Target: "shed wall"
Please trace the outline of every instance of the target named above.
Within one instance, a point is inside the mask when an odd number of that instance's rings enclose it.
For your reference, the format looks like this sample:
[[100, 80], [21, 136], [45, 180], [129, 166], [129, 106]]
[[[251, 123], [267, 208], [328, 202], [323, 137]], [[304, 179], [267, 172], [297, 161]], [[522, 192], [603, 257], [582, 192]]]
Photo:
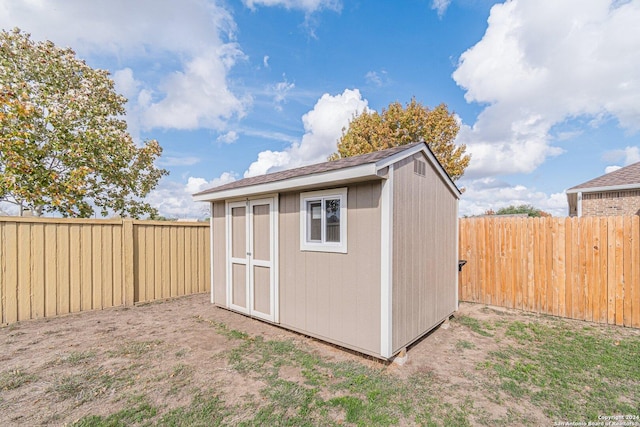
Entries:
[[213, 225], [213, 291], [214, 303], [219, 305], [226, 306], [226, 236], [225, 201], [220, 202], [215, 202], [212, 209]]
[[[457, 209], [456, 198], [441, 177], [421, 152], [395, 164], [393, 182], [393, 238], [392, 341], [393, 353], [398, 351], [430, 330], [456, 310], [456, 301], [457, 247], [456, 243]], [[414, 158], [426, 162], [426, 172], [423, 176], [414, 172]]]
[[300, 250], [300, 192], [295, 192], [280, 194], [279, 243], [279, 301], [281, 325], [369, 354], [380, 354], [380, 252], [381, 214], [380, 205], [381, 181], [349, 185], [347, 199], [348, 214], [347, 231], [348, 253], [305, 252]]

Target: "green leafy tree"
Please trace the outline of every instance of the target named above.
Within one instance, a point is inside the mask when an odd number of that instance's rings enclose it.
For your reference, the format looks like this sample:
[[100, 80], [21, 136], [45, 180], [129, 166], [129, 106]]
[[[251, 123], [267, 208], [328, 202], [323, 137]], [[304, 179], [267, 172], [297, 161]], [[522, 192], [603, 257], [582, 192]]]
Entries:
[[526, 214], [530, 217], [548, 217], [552, 215], [537, 208], [529, 204], [523, 204], [518, 206], [512, 205], [499, 209], [494, 213], [491, 214], [500, 215]]
[[442, 104], [432, 110], [418, 102], [414, 98], [404, 107], [398, 102], [392, 103], [380, 113], [373, 111], [365, 112], [353, 118], [348, 127], [343, 129], [343, 133], [338, 143], [338, 151], [330, 156], [331, 160], [363, 154], [420, 141], [426, 142], [438, 160], [452, 179], [456, 180], [462, 176], [470, 161], [470, 155], [465, 154], [466, 146], [462, 145], [457, 146], [454, 142], [459, 130], [459, 125], [453, 114], [449, 112], [446, 105]]
[[15, 30], [0, 32], [0, 200], [16, 204], [22, 209], [29, 209], [39, 216], [45, 212], [56, 212], [64, 216], [89, 217], [97, 210], [103, 217], [111, 213], [135, 218], [156, 214], [156, 210], [142, 200], [167, 172], [153, 164], [163, 151], [157, 141], [149, 140], [137, 148], [129, 134], [124, 119], [126, 99], [117, 93], [107, 71], [94, 69], [76, 57], [73, 50], [60, 48], [49, 42], [34, 42], [27, 33]]

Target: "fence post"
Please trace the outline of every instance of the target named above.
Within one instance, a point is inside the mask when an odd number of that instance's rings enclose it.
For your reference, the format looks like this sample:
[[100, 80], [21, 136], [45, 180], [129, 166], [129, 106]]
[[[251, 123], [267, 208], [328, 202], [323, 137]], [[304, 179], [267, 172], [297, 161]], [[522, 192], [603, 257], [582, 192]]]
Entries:
[[124, 248], [123, 255], [124, 284], [125, 306], [134, 306], [134, 290], [135, 286], [134, 269], [134, 244], [133, 221], [130, 219], [123, 219], [123, 233], [122, 240]]

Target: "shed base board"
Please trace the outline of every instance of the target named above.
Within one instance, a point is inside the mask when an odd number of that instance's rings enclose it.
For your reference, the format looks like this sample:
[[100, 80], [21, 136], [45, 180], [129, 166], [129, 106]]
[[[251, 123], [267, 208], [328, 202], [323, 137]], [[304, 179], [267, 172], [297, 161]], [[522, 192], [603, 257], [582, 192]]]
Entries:
[[403, 350], [405, 351], [405, 363], [408, 358], [407, 352], [410, 347], [426, 337], [453, 315], [453, 312], [434, 325], [434, 326], [401, 348], [397, 350], [388, 358], [384, 357], [377, 353], [336, 340], [334, 340], [318, 334], [314, 334], [288, 325], [272, 322], [267, 320], [234, 310], [218, 303], [213, 303], [214, 306], [252, 319], [308, 337], [316, 339], [326, 343], [340, 348], [346, 351], [366, 356], [370, 356], [383, 361], [395, 361]]
[[410, 350], [410, 348], [429, 335], [438, 328], [445, 322], [452, 317], [456, 310], [454, 310], [449, 314], [444, 317], [440, 320], [433, 326], [417, 337], [394, 351], [392, 358], [399, 354], [403, 350]]
[[334, 340], [318, 334], [314, 334], [291, 326], [279, 323], [276, 323], [243, 313], [232, 309], [217, 303], [212, 304], [219, 308], [224, 309], [243, 316], [287, 330], [308, 337], [313, 338], [346, 351], [365, 356], [369, 356], [386, 361], [391, 359], [384, 358], [380, 354], [336, 340]]

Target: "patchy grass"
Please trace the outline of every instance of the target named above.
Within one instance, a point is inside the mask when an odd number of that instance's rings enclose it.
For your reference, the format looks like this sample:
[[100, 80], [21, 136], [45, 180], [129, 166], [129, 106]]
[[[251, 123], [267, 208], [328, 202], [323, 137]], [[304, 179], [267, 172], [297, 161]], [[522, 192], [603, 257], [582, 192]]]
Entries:
[[183, 389], [188, 386], [192, 378], [194, 368], [188, 365], [180, 363], [175, 365], [172, 371], [169, 375], [169, 378], [171, 383], [171, 387], [167, 394], [168, 395], [174, 395], [179, 393]]
[[[471, 398], [463, 398], [455, 405], [437, 397], [449, 392], [438, 379], [427, 373], [416, 374], [405, 380], [387, 374], [382, 366], [376, 369], [357, 362], [328, 362], [293, 340], [268, 340], [229, 328], [220, 323], [210, 322], [215, 331], [240, 344], [227, 353], [227, 362], [233, 371], [264, 383], [259, 399], [248, 397], [243, 405], [228, 404], [218, 393], [195, 390], [191, 404], [163, 412], [145, 400], [130, 402], [126, 408], [106, 417], [90, 416], [77, 421], [76, 426], [115, 426], [132, 424], [189, 425], [290, 425], [294, 426], [351, 424], [361, 426], [388, 426], [406, 423], [449, 426], [531, 424], [531, 419], [515, 410], [509, 410], [506, 417], [499, 419], [476, 409]], [[551, 327], [534, 322], [506, 321], [487, 323], [464, 315], [457, 321], [481, 336], [490, 337], [501, 333], [512, 340], [502, 348], [489, 354], [490, 358], [476, 367], [487, 374], [484, 384], [499, 403], [528, 401], [543, 409], [549, 419], [594, 420], [601, 414], [630, 414], [637, 410], [640, 402], [640, 365], [637, 358], [640, 353], [640, 341], [611, 339], [594, 329], [574, 330], [562, 326], [562, 321]], [[119, 379], [103, 372], [89, 371], [61, 379], [52, 390], [62, 398], [72, 398], [79, 402], [99, 396], [115, 386]], [[183, 362], [174, 366], [169, 377], [173, 384], [169, 394], [174, 394], [188, 386], [193, 369]], [[149, 352], [158, 342], [141, 342], [123, 344], [118, 355], [141, 355]], [[280, 378], [280, 369], [287, 366], [298, 369], [304, 381], [299, 382]], [[455, 345], [457, 350], [474, 349], [477, 345], [467, 340], [458, 340]], [[67, 360], [86, 360], [94, 355], [71, 354]]]
[[152, 351], [164, 342], [160, 340], [154, 340], [152, 341], [134, 341], [126, 342], [120, 345], [118, 349], [114, 351], [111, 351], [107, 354], [111, 357], [115, 357], [122, 356], [134, 358], [140, 357]]
[[219, 397], [211, 392], [204, 394], [196, 393], [190, 405], [172, 410], [162, 416], [157, 424], [164, 426], [219, 426], [225, 424], [223, 421], [230, 418], [230, 412]]
[[158, 409], [150, 404], [144, 396], [138, 396], [129, 400], [129, 406], [124, 409], [105, 417], [101, 416], [91, 415], [84, 417], [72, 425], [76, 427], [125, 427], [130, 425], [141, 424], [157, 415]]
[[115, 372], [97, 367], [83, 370], [57, 378], [49, 389], [49, 392], [54, 393], [57, 397], [59, 401], [70, 400], [80, 404], [114, 394], [124, 387], [133, 383], [131, 372], [124, 370]]
[[0, 373], [0, 390], [4, 391], [16, 389], [23, 385], [37, 380], [37, 376], [26, 372], [20, 369], [14, 369]]
[[494, 327], [491, 323], [483, 322], [475, 318], [467, 316], [461, 316], [455, 319], [457, 322], [469, 328], [474, 332], [482, 336], [488, 337], [492, 337], [493, 333], [490, 332], [486, 329], [494, 329]]
[[230, 329], [224, 323], [211, 320], [205, 319], [200, 316], [194, 316], [195, 320], [199, 322], [203, 322], [208, 324], [215, 328], [217, 333], [230, 339], [247, 339], [250, 337], [247, 333], [236, 330]]
[[491, 366], [500, 379], [500, 387], [513, 399], [530, 401], [541, 408], [552, 419], [598, 421], [598, 415], [617, 414], [637, 414], [640, 409], [640, 339], [614, 339], [605, 332], [594, 328], [575, 329], [558, 320], [549, 325], [532, 322], [514, 321], [506, 327], [505, 335], [516, 340], [500, 351], [492, 353]]
[[[199, 326], [197, 337], [206, 335], [217, 344], [213, 352], [196, 340], [174, 343], [165, 334], [162, 340], [143, 339], [141, 335], [111, 343], [96, 343], [81, 350], [52, 354], [38, 366], [24, 362], [30, 369], [11, 369], [0, 373], [0, 413], [10, 412], [12, 402], [30, 390], [41, 389], [40, 399], [49, 399], [40, 408], [59, 408], [39, 424], [86, 426], [263, 426], [335, 426], [339, 425], [370, 426], [414, 425], [437, 426], [472, 426], [551, 425], [556, 421], [597, 421], [600, 415], [634, 414], [640, 413], [640, 335], [614, 327], [584, 327], [584, 323], [545, 318], [486, 313], [477, 310], [452, 321], [450, 329], [441, 330], [430, 345], [440, 346], [439, 362], [428, 361], [411, 367], [411, 352], [424, 351], [424, 346], [409, 350], [409, 364], [401, 368], [354, 357], [338, 357], [299, 335], [278, 332], [270, 337], [199, 316], [185, 318], [187, 323], [170, 330], [180, 333]], [[37, 424], [26, 418], [7, 419], [14, 424]], [[435, 363], [451, 365], [449, 370], [436, 370]], [[75, 409], [76, 419], [68, 416]]]
[[86, 351], [75, 351], [68, 353], [64, 353], [57, 355], [57, 357], [51, 360], [47, 364], [47, 366], [52, 367], [63, 365], [70, 367], [74, 367], [79, 366], [85, 364], [90, 364], [96, 357], [96, 352], [92, 350]]
[[476, 347], [476, 345], [474, 343], [467, 340], [458, 340], [456, 343], [456, 349], [460, 350], [469, 349], [475, 349]]

